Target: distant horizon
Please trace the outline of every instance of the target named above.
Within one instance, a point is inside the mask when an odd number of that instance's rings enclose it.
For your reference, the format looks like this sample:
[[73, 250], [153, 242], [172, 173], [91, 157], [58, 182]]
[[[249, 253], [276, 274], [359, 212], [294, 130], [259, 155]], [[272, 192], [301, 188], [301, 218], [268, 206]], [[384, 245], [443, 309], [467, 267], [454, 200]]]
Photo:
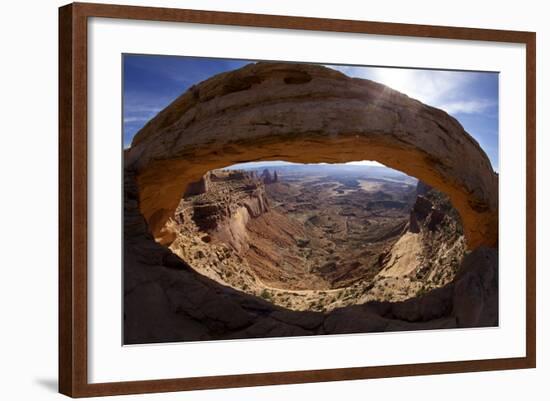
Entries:
[[[264, 169], [271, 170], [283, 176], [288, 167], [293, 174], [297, 169], [304, 174], [312, 174], [319, 173], [331, 175], [337, 174], [351, 174], [355, 175], [359, 172], [367, 177], [369, 176], [376, 177], [382, 175], [390, 177], [400, 177], [407, 180], [416, 181], [420, 181], [417, 177], [409, 175], [400, 170], [389, 167], [379, 162], [370, 160], [354, 161], [343, 163], [328, 163], [324, 162], [318, 163], [297, 163], [278, 160], [272, 161], [259, 161], [244, 163], [240, 163], [217, 169], [220, 170], [235, 170], [256, 171]], [[296, 166], [296, 170], [291, 168]], [[315, 167], [319, 167], [318, 171]]]
[[341, 165], [364, 166], [383, 167], [398, 171], [379, 162], [372, 160], [353, 161], [349, 162], [341, 163], [329, 163], [325, 162], [313, 163], [301, 163], [291, 162], [280, 160], [255, 161], [239, 163], [228, 166], [222, 169], [227, 169], [260, 168], [264, 166], [268, 167], [277, 166], [304, 165]]

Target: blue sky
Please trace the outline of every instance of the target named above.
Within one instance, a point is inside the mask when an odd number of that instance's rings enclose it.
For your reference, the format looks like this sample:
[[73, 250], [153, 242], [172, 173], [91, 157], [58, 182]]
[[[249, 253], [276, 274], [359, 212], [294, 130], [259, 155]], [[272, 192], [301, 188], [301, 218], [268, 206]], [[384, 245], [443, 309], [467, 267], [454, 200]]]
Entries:
[[[325, 65], [343, 72], [349, 76], [369, 79], [382, 83], [434, 107], [441, 108], [457, 119], [464, 127], [466, 131], [476, 139], [488, 155], [495, 170], [499, 170], [498, 149], [498, 73], [408, 69], [396, 68]], [[134, 135], [154, 116], [188, 88], [216, 74], [241, 67], [251, 62], [238, 60], [168, 56], [124, 55], [123, 133], [125, 147], [129, 146]]]

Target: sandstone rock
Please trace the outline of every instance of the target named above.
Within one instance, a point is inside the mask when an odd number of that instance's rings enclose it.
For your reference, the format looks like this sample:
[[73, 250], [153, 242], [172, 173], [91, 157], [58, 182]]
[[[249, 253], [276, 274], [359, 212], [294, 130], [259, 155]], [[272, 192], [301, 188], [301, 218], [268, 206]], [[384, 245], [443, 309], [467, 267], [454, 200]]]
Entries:
[[141, 216], [135, 192], [136, 188], [132, 183], [132, 175], [128, 174], [125, 184], [125, 215], [131, 216], [128, 230], [125, 223], [124, 262], [124, 333], [125, 343], [130, 344], [177, 341], [214, 340], [233, 338], [268, 337], [406, 330], [464, 327], [475, 325], [495, 325], [498, 321], [498, 251], [484, 247], [470, 253], [462, 265], [456, 281], [443, 289], [430, 292], [423, 296], [403, 303], [375, 302], [335, 310], [326, 314], [313, 312], [294, 312], [280, 308], [264, 300], [221, 285], [189, 269], [187, 263], [171, 253], [167, 248], [156, 242], [148, 232], [147, 224], [134, 224]]
[[329, 334], [346, 334], [368, 332], [378, 332], [385, 331], [388, 324], [387, 320], [374, 313], [370, 309], [360, 305], [354, 305], [332, 311], [325, 319], [323, 326], [326, 333]]
[[386, 328], [386, 331], [411, 331], [422, 330], [445, 329], [450, 329], [457, 328], [456, 317], [451, 316], [424, 322], [417, 322], [413, 323], [409, 322], [405, 322], [398, 320], [390, 320]]
[[203, 231], [210, 231], [216, 229], [218, 226], [218, 222], [228, 216], [229, 212], [224, 205], [208, 203], [209, 204], [198, 204], [194, 205], [193, 214], [193, 219], [196, 225]]
[[276, 171], [274, 171], [272, 175], [268, 169], [264, 169], [260, 177], [264, 184], [267, 185], [273, 184], [278, 182], [278, 175]]
[[274, 319], [294, 326], [298, 326], [307, 330], [313, 330], [320, 326], [323, 322], [324, 318], [323, 314], [318, 312], [298, 312], [282, 310], [278, 310], [271, 313], [270, 317]]
[[271, 174], [268, 169], [264, 169], [260, 177], [262, 180], [264, 184], [268, 185], [272, 183], [273, 181]]
[[469, 248], [473, 249], [480, 245], [496, 246], [498, 238], [498, 180], [488, 158], [479, 145], [454, 118], [442, 111], [423, 104], [387, 87], [371, 81], [348, 77], [339, 72], [317, 65], [278, 63], [257, 63], [229, 72], [217, 75], [189, 89], [139, 131], [125, 157], [126, 166], [137, 171], [141, 211], [155, 237], [159, 238], [166, 222], [174, 213], [182, 193], [189, 183], [196, 181], [207, 171], [247, 160], [282, 158], [292, 162], [344, 162], [354, 160], [372, 159], [416, 177], [447, 194], [461, 215]]
[[417, 196], [416, 201], [413, 207], [413, 211], [416, 215], [418, 219], [423, 220], [429, 215], [432, 209], [432, 205], [431, 201], [424, 196], [421, 195]]
[[168, 252], [163, 255], [162, 264], [164, 266], [171, 268], [185, 270], [191, 270], [191, 268], [188, 263], [184, 261], [176, 255], [171, 252]]
[[465, 257], [455, 281], [453, 302], [454, 312], [459, 327], [469, 327], [492, 326], [498, 325], [498, 252], [494, 249], [482, 247], [472, 252]]
[[231, 246], [235, 249], [242, 250], [247, 248], [245, 227], [250, 218], [256, 218], [269, 210], [269, 206], [263, 184], [253, 173], [236, 170], [218, 170], [207, 174], [204, 179], [207, 184], [205, 191], [195, 195], [187, 193], [178, 208], [175, 215], [181, 214], [180, 210], [190, 207], [188, 202], [192, 202], [192, 219], [200, 231], [208, 232], [210, 234], [203, 237], [207, 243], [214, 238]]
[[431, 187], [422, 181], [420, 179], [417, 184], [416, 190], [416, 194], [424, 196], [425, 195], [430, 191], [432, 190], [432, 187]]
[[413, 233], [419, 233], [420, 231], [420, 227], [417, 216], [414, 210], [411, 210], [410, 214], [409, 223], [409, 231], [411, 231]]
[[174, 313], [168, 302], [161, 283], [148, 283], [141, 284], [124, 297], [124, 344], [136, 344], [163, 341], [180, 341], [183, 332], [187, 340], [192, 341], [209, 339], [208, 329], [197, 321], [184, 314]]
[[176, 286], [167, 289], [166, 293], [173, 307], [175, 312], [184, 312], [212, 330], [225, 332], [240, 328], [252, 323], [252, 316], [248, 313], [237, 303], [229, 298], [217, 294], [207, 287], [196, 286], [191, 289], [180, 286]]
[[443, 221], [445, 217], [445, 213], [440, 210], [436, 209], [433, 209], [430, 214], [427, 225], [428, 229], [432, 231], [436, 230], [440, 225]]
[[428, 321], [433, 320], [450, 315], [452, 308], [452, 298], [453, 290], [452, 286], [448, 286], [435, 289], [420, 297], [412, 298], [402, 302], [398, 302], [391, 304], [391, 314], [394, 318], [410, 322]]
[[138, 236], [142, 233], [147, 231], [148, 227], [146, 222], [142, 215], [138, 214], [131, 214], [127, 213], [129, 214], [125, 214], [124, 221], [124, 234], [127, 239], [134, 236]]
[[184, 196], [190, 196], [199, 195], [204, 193], [208, 191], [209, 185], [209, 174], [207, 173], [198, 180], [199, 181], [189, 183], [186, 190], [184, 194]]
[[234, 333], [228, 336], [228, 338], [259, 338], [278, 337], [299, 336], [312, 335], [313, 333], [298, 326], [290, 325], [268, 317], [260, 318], [253, 324], [242, 331]]

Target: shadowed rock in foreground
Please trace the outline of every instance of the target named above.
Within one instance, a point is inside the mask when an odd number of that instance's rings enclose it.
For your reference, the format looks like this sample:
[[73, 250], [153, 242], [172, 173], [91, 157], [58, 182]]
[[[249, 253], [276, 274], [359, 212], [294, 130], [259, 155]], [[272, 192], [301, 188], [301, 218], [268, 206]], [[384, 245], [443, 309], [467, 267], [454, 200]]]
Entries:
[[[483, 150], [456, 120], [443, 111], [431, 107], [376, 82], [348, 77], [341, 73], [321, 66], [283, 63], [258, 63], [215, 76], [191, 88], [149, 122], [135, 137], [131, 147], [125, 154], [124, 267], [124, 339], [127, 344], [140, 343], [349, 333], [492, 326], [498, 324], [498, 250], [487, 248], [498, 244], [498, 178]], [[402, 302], [369, 302], [334, 309], [329, 312], [302, 312], [285, 309], [260, 298], [223, 285], [199, 274], [165, 246], [173, 243], [175, 236], [166, 224], [173, 217], [185, 190], [190, 194], [201, 194], [207, 190], [208, 182], [201, 179], [205, 172], [244, 161], [281, 159], [302, 163], [332, 163], [371, 159], [414, 176], [446, 194], [460, 214], [469, 252], [448, 284]], [[425, 196], [416, 205], [410, 221], [410, 235], [436, 230], [446, 216]], [[212, 214], [211, 203], [197, 206], [196, 222], [210, 228], [215, 222], [209, 217], [225, 215], [221, 209]], [[258, 201], [241, 203], [249, 215], [267, 209], [262, 197], [254, 196]], [[237, 245], [242, 243], [238, 234], [244, 232], [238, 224], [224, 232]], [[385, 272], [388, 276], [400, 274], [403, 270], [398, 262]], [[410, 241], [402, 244], [401, 250], [409, 249]]]
[[125, 170], [124, 267], [124, 343], [128, 344], [181, 341], [213, 340], [264, 337], [295, 336], [350, 333], [493, 326], [498, 325], [498, 252], [494, 249], [480, 247], [468, 254], [464, 259], [454, 281], [443, 287], [403, 302], [373, 302], [336, 309], [328, 313], [291, 311], [274, 305], [262, 299], [219, 284], [197, 273], [184, 261], [175, 255], [167, 248], [155, 242], [139, 209], [138, 192], [134, 171]]

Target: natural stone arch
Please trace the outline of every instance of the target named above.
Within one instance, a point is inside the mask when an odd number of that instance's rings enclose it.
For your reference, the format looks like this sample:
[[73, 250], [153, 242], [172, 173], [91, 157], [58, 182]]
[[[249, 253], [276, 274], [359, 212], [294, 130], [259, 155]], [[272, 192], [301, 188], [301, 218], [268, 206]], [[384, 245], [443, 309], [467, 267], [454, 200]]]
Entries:
[[429, 106], [373, 81], [348, 77], [342, 73], [321, 66], [283, 63], [257, 63], [229, 72], [217, 75], [191, 88], [149, 122], [135, 137], [131, 147], [126, 153], [126, 167], [137, 171], [140, 196], [140, 209], [155, 237], [162, 239], [164, 224], [173, 213], [187, 185], [199, 179], [206, 171], [245, 161], [264, 160], [283, 160], [302, 163], [325, 162], [331, 163], [358, 160], [374, 160], [418, 178], [448, 195], [461, 216], [468, 244], [471, 249], [484, 245], [495, 247], [498, 241], [498, 177], [481, 147], [456, 120], [443, 111]]

